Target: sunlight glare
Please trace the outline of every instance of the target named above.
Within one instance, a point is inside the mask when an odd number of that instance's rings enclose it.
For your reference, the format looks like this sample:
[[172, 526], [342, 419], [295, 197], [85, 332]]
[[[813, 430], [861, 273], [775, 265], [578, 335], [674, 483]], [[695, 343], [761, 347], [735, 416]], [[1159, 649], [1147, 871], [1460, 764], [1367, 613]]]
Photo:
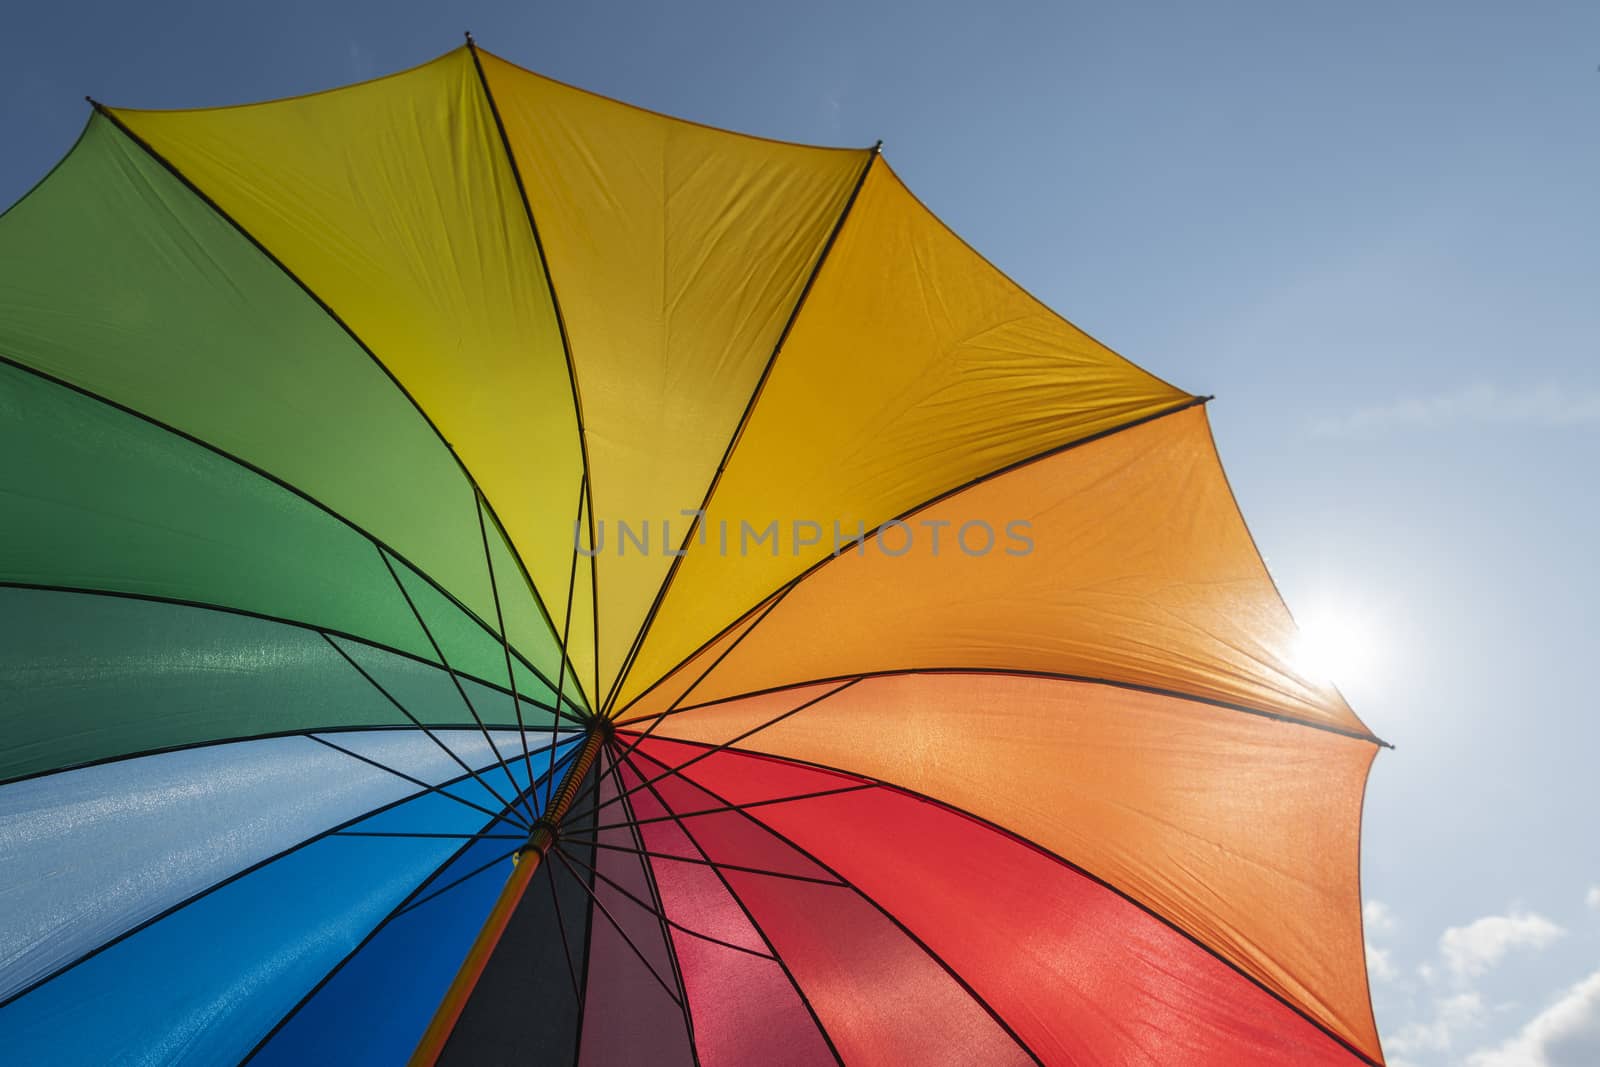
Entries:
[[1376, 642], [1371, 621], [1360, 614], [1346, 609], [1325, 608], [1304, 614], [1299, 620], [1299, 634], [1293, 654], [1294, 667], [1306, 680], [1321, 684], [1360, 685], [1368, 681], [1375, 663]]

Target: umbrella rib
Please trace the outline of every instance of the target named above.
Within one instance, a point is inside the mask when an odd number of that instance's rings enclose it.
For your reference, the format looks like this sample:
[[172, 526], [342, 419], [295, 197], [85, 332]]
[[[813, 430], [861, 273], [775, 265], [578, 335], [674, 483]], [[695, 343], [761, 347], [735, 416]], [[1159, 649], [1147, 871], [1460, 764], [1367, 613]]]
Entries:
[[[300, 289], [365, 354], [409, 403], [450, 457], [469, 486], [479, 495], [498, 528], [504, 531], [504, 525], [464, 461], [418, 401], [391, 370], [345, 320], [295, 272], [243, 225], [193, 182], [174, 164], [130, 128], [110, 109], [90, 98], [91, 106], [232, 228]], [[304, 493], [259, 468], [178, 430], [119, 405], [114, 405], [212, 450], [280, 484], [376, 542], [376, 538]], [[519, 551], [508, 535], [506, 542], [528, 588], [553, 633], [553, 624]], [[488, 625], [408, 560], [394, 554], [437, 588], [487, 631]], [[524, 659], [525, 665], [544, 681], [548, 680]]]
[[[475, 842], [466, 842], [415, 887], [400, 904], [374, 926], [361, 941], [323, 976], [293, 1007], [289, 1009], [240, 1061], [241, 1067], [253, 1059], [299, 1012], [393, 921], [424, 903], [507, 858], [508, 853], [441, 888], [419, 897], [439, 875], [467, 853]], [[508, 806], [495, 819], [508, 817], [513, 809]], [[529, 793], [537, 786], [530, 782]]]
[[[218, 737], [116, 754], [72, 764], [35, 771], [0, 782], [0, 787], [72, 770], [78, 770], [152, 756], [251, 741], [306, 736], [311, 732], [322, 734], [349, 734], [405, 730], [415, 728], [396, 725], [355, 724], [320, 727], [305, 725], [257, 734]], [[461, 729], [460, 723], [434, 723], [430, 727], [424, 724], [423, 729]]]
[[[581, 491], [587, 504], [589, 545], [596, 546], [590, 458], [580, 390], [568, 328], [548, 258], [527, 190], [500, 111], [482, 64], [476, 44], [468, 35], [467, 46], [478, 80], [498, 132], [503, 154], [518, 192], [545, 281], [562, 345], [580, 448], [584, 487]], [[591, 614], [595, 655], [595, 699], [599, 698], [599, 664], [600, 656], [598, 579], [594, 555], [589, 562], [591, 585]], [[578, 541], [575, 530], [574, 548]]]
[[[764, 799], [737, 804], [727, 804], [696, 811], [680, 813], [676, 818], [689, 818], [759, 807], [790, 803], [877, 788], [877, 783], [864, 782], [847, 786], [796, 795]], [[675, 816], [654, 816], [629, 821], [601, 825], [594, 828], [596, 832], [630, 826], [636, 826], [672, 820]]]
[[[748, 907], [722, 872], [713, 865], [711, 869], [730, 897], [739, 908], [752, 928], [767, 947], [774, 961], [785, 976], [839, 1067], [844, 1067], [844, 1061], [822, 1021], [796, 978]], [[702, 856], [709, 860], [709, 856], [682, 819], [677, 816], [653, 784], [645, 783], [651, 794], [664, 812], [673, 817], [678, 829]], [[642, 780], [645, 776], [629, 760], [629, 765]]]
[[[557, 706], [561, 705], [567, 666], [567, 653], [574, 599], [578, 556], [576, 532], [575, 533], [568, 582], [563, 628], [560, 640], [560, 660], [555, 697]], [[580, 481], [578, 497], [578, 515], [574, 524], [575, 531], [582, 518], [587, 492], [587, 474]], [[552, 740], [559, 720], [552, 719]], [[549, 792], [552, 787], [547, 785], [545, 803], [549, 803]]]
[[555, 882], [554, 871], [547, 867], [544, 874], [550, 889], [555, 918], [562, 945], [567, 968], [575, 1002], [581, 1002], [582, 994], [579, 988], [577, 976], [558, 892]]
[[[823, 701], [850, 687], [861, 679], [856, 678], [848, 680], [830, 690], [776, 716], [693, 758], [692, 763], [738, 743]], [[599, 804], [592, 810], [596, 812], [638, 791], [651, 782], [643, 782]]]
[[[511, 656], [509, 638], [499, 594], [493, 561], [489, 546], [481, 492], [474, 491], [475, 507], [496, 618], [499, 627], [507, 674], [528, 779], [531, 784], [536, 779], [532, 770], [526, 729]], [[560, 720], [559, 715], [553, 715], [551, 746], [555, 743], [554, 732], [555, 726]], [[561, 696], [558, 689], [554, 705], [559, 708], [561, 703]]]
[[502, 757], [487, 727], [469, 697], [435, 637], [386, 554], [380, 546], [378, 551], [396, 586], [450, 678], [454, 686], [491, 749], [500, 761], [499, 765], [511, 786], [513, 796], [519, 796], [521, 789]]
[[756, 875], [843, 888], [844, 883], [834, 879], [822, 878], [763, 868], [701, 858], [695, 858], [669, 853], [612, 844], [592, 839], [562, 835], [562, 840], [649, 858], [700, 865]]
[[[882, 527], [897, 521], [904, 522], [923, 510], [990, 480], [1059, 454], [1204, 404], [1213, 398], [1208, 396], [1192, 396], [1158, 411], [1135, 418], [1087, 436], [1053, 446], [995, 469], [935, 495], [884, 521], [857, 544], [864, 546]], [[802, 581], [838, 557], [829, 553], [797, 574], [785, 580], [768, 593], [759, 597], [729, 625], [713, 635], [667, 670], [640, 693], [630, 704], [635, 703], [685, 667], [771, 598], [785, 596]], [[757, 619], [746, 632], [755, 628], [761, 620]], [[695, 685], [704, 679], [704, 673]]]
[[[34, 982], [0, 1000], [2, 1009], [69, 971], [180, 910], [277, 861], [364, 820], [391, 810], [415, 798], [418, 794], [409, 794], [359, 814], [307, 837], [228, 876], [186, 897], [103, 942]], [[462, 775], [441, 784], [452, 785], [469, 780], [472, 775]]]
[[[1024, 1054], [1041, 1067], [1043, 1062], [1000, 1014], [968, 983], [966, 979], [886, 908], [837, 871], [781, 832], [747, 812], [740, 812], [749, 820], [840, 881], [879, 912], [917, 946], [964, 990], [971, 999], [999, 1026]], [[726, 800], [715, 791], [679, 772], [690, 764], [686, 763], [675, 768], [669, 768], [666, 773], [676, 775], [691, 786], [703, 792], [715, 800]], [[647, 754], [641, 754], [642, 758], [663, 767], [668, 766]]]
[[[786, 595], [792, 585], [769, 599], [759, 616], [722, 650], [689, 686], [669, 705], [668, 712], [674, 711], [682, 700], [690, 693], [735, 650], [742, 641], [773, 611]], [[624, 760], [635, 746], [651, 734], [659, 723], [658, 717], [641, 735], [635, 738], [623, 755]]]
[[[688, 1039], [691, 1056], [695, 1067], [700, 1067], [700, 1058], [692, 1013], [689, 1008], [689, 996], [676, 943], [669, 932], [667, 924], [666, 907], [653, 868], [647, 860], [640, 858], [639, 864], [653, 903], [658, 913], [661, 935], [681, 998], [683, 1019]], [[619, 794], [625, 790], [616, 759], [609, 749], [609, 740], [606, 755], [613, 755], [608, 769], [615, 789]], [[643, 839], [636, 825], [628, 825], [628, 839], [640, 850], [644, 847]], [[624, 818], [631, 824], [636, 817], [631, 801], [625, 799], [622, 804]], [[597, 839], [590, 842], [592, 858], [598, 859], [592, 850], [599, 843]]]
[[761, 696], [854, 678], [862, 681], [918, 675], [984, 675], [1052, 680], [1110, 687], [1178, 700], [1338, 735], [1392, 749], [1392, 744], [1371, 734], [1328, 723], [1322, 723], [1295, 716], [1254, 707], [1248, 705], [1161, 687], [1100, 677], [1034, 669], [983, 667], [911, 667], [810, 679], [741, 692], [736, 695], [685, 706], [671, 706], [665, 710], [618, 721], [617, 728], [623, 729], [647, 722], [653, 726], [668, 717], [719, 706], [734, 700]]
[[352, 838], [372, 838], [427, 839], [445, 839], [469, 841], [487, 839], [525, 841], [527, 834], [484, 833], [414, 832], [396, 831], [341, 831], [333, 836]]
[[[1380, 1067], [1369, 1056], [1302, 1009], [1165, 916], [1113, 884], [1065, 857], [982, 816], [919, 791], [868, 775], [805, 759], [752, 749], [740, 751], [745, 755], [776, 759], [838, 775], [867, 779], [867, 785], [838, 790], [844, 792], [857, 788], [881, 788], [898, 792], [924, 803], [934, 804], [1004, 836], [1070, 869], [1136, 907], [1178, 935], [1184, 938], [1289, 1009], [1371, 1067]], [[685, 780], [712, 796], [716, 795], [711, 789], [684, 776]], [[686, 741], [681, 743], [702, 747], [702, 742]], [[766, 823], [756, 819], [759, 824], [770, 829]], [[653, 758], [641, 753], [644, 758]]]
[[770, 377], [779, 355], [787, 341], [837, 240], [845, 225], [874, 164], [880, 157], [882, 143], [880, 139], [869, 151], [867, 159], [855, 180], [839, 215], [827, 236], [766, 361], [729, 440], [677, 552], [673, 554], [668, 570], [635, 634], [622, 664], [605, 699], [604, 709], [609, 710], [622, 686], [665, 599], [710, 503]]
[[[142, 421], [195, 445], [262, 478], [311, 505], [363, 538], [377, 545], [416, 573], [476, 625], [492, 636], [495, 632], [486, 622], [402, 553], [353, 521], [307, 493], [250, 462], [163, 421], [94, 392], [17, 361], [0, 352], [0, 365], [7, 365]], [[238, 607], [146, 593], [22, 582], [0, 580], [0, 587], [22, 588], [138, 599], [220, 611], [306, 629], [317, 629], [302, 622]], [[363, 638], [334, 631], [351, 638], [421, 662], [429, 662], [414, 654]], [[514, 652], [518, 659], [542, 681], [550, 681], [518, 652]], [[483, 683], [502, 689], [493, 683]]]
[[[501, 803], [509, 807], [510, 803], [447, 745], [425, 726], [379, 682], [357, 662], [332, 638], [323, 632], [324, 638], [330, 646], [383, 696], [409, 720], [420, 729], [450, 758], [460, 766], [487, 791]], [[518, 814], [515, 819], [525, 826], [529, 823]], [[499, 756], [498, 750], [491, 743], [491, 750]]]
[[309, 733], [304, 735], [314, 741], [352, 758], [384, 771], [420, 787], [426, 791], [447, 797], [493, 818], [500, 818], [498, 814], [490, 809], [445, 790], [381, 762], [343, 747], [314, 734]]
[[598, 909], [677, 1006], [682, 1007], [682, 1003], [677, 994], [672, 988], [660, 975], [595, 893], [593, 888], [586, 883], [561, 848], [557, 846], [549, 851], [556, 856], [571, 875], [584, 889], [590, 898], [593, 909]]
[[687, 927], [670, 918], [661, 910], [642, 900], [613, 879], [592, 865], [574, 857], [568, 857], [615, 890], [636, 906], [659, 920], [661, 924], [706, 942], [765, 959], [775, 959], [771, 954], [732, 943]]
[[[592, 891], [584, 902], [585, 923], [583, 927], [583, 943], [578, 959], [580, 969], [578, 1009], [575, 1024], [576, 1031], [572, 1067], [578, 1067], [581, 1062], [584, 1022], [587, 1009], [587, 995], [591, 949], [594, 923], [594, 905]], [[599, 794], [600, 774], [597, 768], [591, 779], [585, 799], [590, 801]], [[606, 756], [605, 750], [602, 745], [595, 756], [597, 764]], [[571, 822], [570, 810], [569, 815], [563, 819], [563, 826]], [[551, 851], [556, 851], [553, 840]]]

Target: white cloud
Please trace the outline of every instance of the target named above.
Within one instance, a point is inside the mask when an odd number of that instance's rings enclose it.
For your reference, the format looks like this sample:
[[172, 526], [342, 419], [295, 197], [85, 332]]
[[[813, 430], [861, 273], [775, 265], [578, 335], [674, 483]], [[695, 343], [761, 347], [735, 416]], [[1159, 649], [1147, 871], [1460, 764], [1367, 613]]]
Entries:
[[1585, 898], [1587, 906], [1592, 910], [1600, 911], [1600, 885], [1589, 887]]
[[1396, 929], [1398, 923], [1391, 909], [1380, 900], [1371, 900], [1366, 902], [1363, 908], [1363, 917], [1365, 930], [1370, 935], [1391, 933]]
[[1397, 976], [1397, 972], [1391, 960], [1389, 951], [1375, 946], [1368, 942], [1365, 947], [1367, 969], [1370, 978], [1379, 981], [1393, 981]]
[[1593, 1067], [1600, 1062], [1600, 970], [1568, 989], [1552, 1006], [1529, 1021], [1518, 1034], [1499, 1046], [1474, 1053], [1468, 1060], [1469, 1067]]
[[1393, 430], [1430, 430], [1462, 425], [1515, 425], [1553, 427], [1600, 424], [1600, 389], [1564, 388], [1551, 384], [1513, 388], [1479, 384], [1447, 392], [1358, 409], [1343, 415], [1316, 419], [1309, 428], [1314, 435], [1339, 438], [1366, 437]]
[[1487, 916], [1462, 927], [1450, 927], [1440, 936], [1439, 947], [1445, 961], [1458, 980], [1483, 975], [1514, 949], [1536, 949], [1546, 947], [1564, 934], [1564, 930], [1543, 916], [1529, 913], [1515, 913], [1505, 916]]
[[1443, 1052], [1449, 1050], [1463, 1031], [1479, 1024], [1486, 1012], [1480, 995], [1473, 991], [1434, 1000], [1434, 1017], [1426, 1022], [1413, 1022], [1401, 1028], [1383, 1042], [1387, 1051], [1404, 1055], [1421, 1052]]

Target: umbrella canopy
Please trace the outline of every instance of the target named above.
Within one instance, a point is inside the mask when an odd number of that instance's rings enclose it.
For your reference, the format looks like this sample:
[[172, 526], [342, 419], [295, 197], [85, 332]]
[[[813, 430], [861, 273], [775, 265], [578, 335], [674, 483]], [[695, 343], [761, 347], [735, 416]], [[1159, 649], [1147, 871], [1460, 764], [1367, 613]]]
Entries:
[[74, 150], [0, 222], [0, 1049], [25, 1063], [751, 1063], [1379, 1064], [1366, 980], [1358, 876], [1361, 794], [1378, 742], [1333, 688], [1296, 667], [1296, 631], [1246, 530], [1217, 459], [1202, 402], [1123, 359], [1042, 305], [968, 247], [917, 201], [876, 150], [805, 147], [710, 129], [594, 96], [521, 69], [470, 44], [418, 68], [341, 90], [262, 104], [165, 113], [97, 107]]

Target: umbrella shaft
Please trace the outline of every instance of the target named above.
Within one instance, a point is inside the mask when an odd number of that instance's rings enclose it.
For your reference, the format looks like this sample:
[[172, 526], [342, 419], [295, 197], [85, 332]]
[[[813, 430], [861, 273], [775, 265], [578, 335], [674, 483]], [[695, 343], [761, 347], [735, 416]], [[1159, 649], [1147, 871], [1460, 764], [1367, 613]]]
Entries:
[[408, 1063], [413, 1067], [433, 1067], [483, 971], [542, 860], [555, 840], [555, 833], [594, 762], [608, 732], [597, 720], [589, 729], [576, 758], [568, 769], [546, 809], [536, 821], [525, 846], [519, 853], [513, 871]]

